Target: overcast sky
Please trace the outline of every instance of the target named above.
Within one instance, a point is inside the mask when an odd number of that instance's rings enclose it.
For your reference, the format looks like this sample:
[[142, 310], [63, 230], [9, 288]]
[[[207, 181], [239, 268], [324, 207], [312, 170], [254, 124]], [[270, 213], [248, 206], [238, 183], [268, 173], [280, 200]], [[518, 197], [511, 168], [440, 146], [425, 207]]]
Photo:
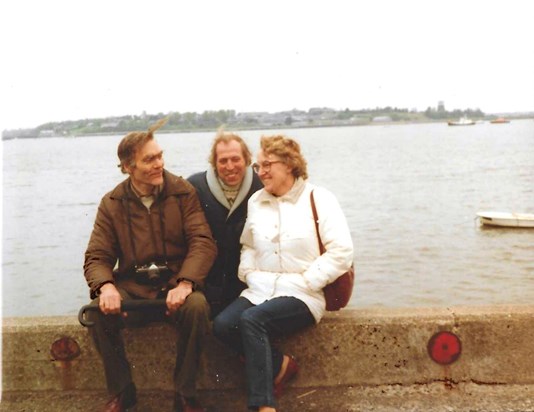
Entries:
[[43, 1], [3, 0], [0, 6], [2, 18], [0, 37], [2, 62], [0, 130], [36, 126], [46, 122], [131, 114], [232, 109], [239, 111], [275, 111], [329, 107], [339, 110], [392, 106], [423, 110], [443, 99], [446, 109], [479, 108], [487, 113], [534, 110], [534, 3], [530, 0], [364, 1], [314, 0], [298, 1], [168, 0], [133, 1], [107, 0], [75, 1]]

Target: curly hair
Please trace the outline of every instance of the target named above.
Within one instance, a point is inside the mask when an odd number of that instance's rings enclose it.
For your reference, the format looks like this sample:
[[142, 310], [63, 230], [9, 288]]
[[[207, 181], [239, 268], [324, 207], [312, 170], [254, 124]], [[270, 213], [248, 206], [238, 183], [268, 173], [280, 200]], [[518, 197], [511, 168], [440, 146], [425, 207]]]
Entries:
[[252, 157], [250, 150], [247, 145], [243, 139], [238, 135], [234, 133], [230, 132], [225, 132], [222, 125], [217, 131], [217, 133], [213, 141], [210, 154], [208, 160], [212, 167], [216, 169], [217, 155], [216, 151], [216, 147], [220, 142], [228, 143], [232, 141], [236, 141], [240, 144], [243, 157], [247, 166], [251, 165]]
[[154, 138], [154, 132], [165, 125], [169, 119], [164, 117], [149, 127], [147, 131], [134, 131], [129, 133], [123, 138], [119, 144], [117, 152], [120, 162], [118, 166], [124, 174], [128, 173], [126, 169], [127, 166], [131, 167], [135, 167], [135, 156], [138, 150], [143, 147], [146, 143]]
[[273, 155], [277, 156], [287, 165], [292, 169], [292, 173], [295, 178], [301, 178], [306, 179], [308, 178], [307, 167], [307, 163], [302, 154], [299, 143], [292, 139], [283, 135], [275, 135], [271, 136], [262, 136], [260, 142], [261, 150], [267, 155]]

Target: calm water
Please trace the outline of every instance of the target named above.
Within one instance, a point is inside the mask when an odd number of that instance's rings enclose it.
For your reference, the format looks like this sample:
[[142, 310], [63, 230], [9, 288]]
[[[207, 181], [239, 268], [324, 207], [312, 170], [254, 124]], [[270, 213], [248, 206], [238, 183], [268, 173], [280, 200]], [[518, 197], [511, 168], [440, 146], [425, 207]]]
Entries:
[[[534, 300], [534, 229], [482, 229], [474, 219], [478, 210], [534, 212], [534, 120], [522, 120], [503, 125], [481, 124], [470, 127], [449, 127], [444, 124], [433, 124], [281, 130], [299, 140], [309, 164], [310, 181], [327, 187], [337, 195], [348, 219], [354, 241], [357, 282], [352, 305], [397, 307], [529, 303]], [[88, 302], [88, 290], [82, 273], [83, 257], [100, 198], [124, 177], [116, 166], [116, 148], [121, 136], [30, 139], [3, 142], [4, 215], [3, 224], [3, 316], [76, 314], [80, 306]], [[207, 156], [214, 133], [159, 135], [158, 140], [165, 150], [166, 168], [185, 177], [207, 167]], [[260, 134], [272, 134], [276, 131], [251, 131], [241, 134], [256, 152]]]

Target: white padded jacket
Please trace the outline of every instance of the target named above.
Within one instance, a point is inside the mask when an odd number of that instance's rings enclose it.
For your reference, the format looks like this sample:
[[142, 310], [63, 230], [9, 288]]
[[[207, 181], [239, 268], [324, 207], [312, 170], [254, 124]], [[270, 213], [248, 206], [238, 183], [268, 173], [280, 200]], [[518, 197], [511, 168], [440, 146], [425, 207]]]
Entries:
[[[353, 245], [349, 228], [346, 219], [336, 198], [330, 191], [313, 185], [299, 178], [287, 194], [279, 197], [273, 196], [262, 188], [249, 199], [247, 220], [241, 236], [242, 249], [238, 276], [249, 287], [240, 294], [256, 305], [275, 297], [290, 296], [298, 298], [308, 306], [316, 321], [320, 321], [325, 311], [325, 301], [322, 289], [349, 269], [353, 261]], [[319, 218], [319, 229], [322, 241], [327, 251], [320, 255], [309, 195], [312, 189]]]

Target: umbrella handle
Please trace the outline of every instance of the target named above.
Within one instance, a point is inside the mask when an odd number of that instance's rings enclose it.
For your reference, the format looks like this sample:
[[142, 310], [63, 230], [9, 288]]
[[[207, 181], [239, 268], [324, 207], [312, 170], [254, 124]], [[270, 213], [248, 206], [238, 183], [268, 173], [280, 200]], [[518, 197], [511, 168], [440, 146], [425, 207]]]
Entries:
[[[128, 300], [121, 302], [121, 312], [135, 310], [141, 310], [146, 308], [150, 308], [166, 306], [166, 299], [137, 299], [135, 300]], [[95, 323], [89, 320], [85, 317], [86, 312], [91, 311], [95, 311], [100, 310], [99, 306], [95, 304], [89, 304], [81, 307], [78, 314], [78, 320], [82, 326], [87, 327], [91, 327]]]

